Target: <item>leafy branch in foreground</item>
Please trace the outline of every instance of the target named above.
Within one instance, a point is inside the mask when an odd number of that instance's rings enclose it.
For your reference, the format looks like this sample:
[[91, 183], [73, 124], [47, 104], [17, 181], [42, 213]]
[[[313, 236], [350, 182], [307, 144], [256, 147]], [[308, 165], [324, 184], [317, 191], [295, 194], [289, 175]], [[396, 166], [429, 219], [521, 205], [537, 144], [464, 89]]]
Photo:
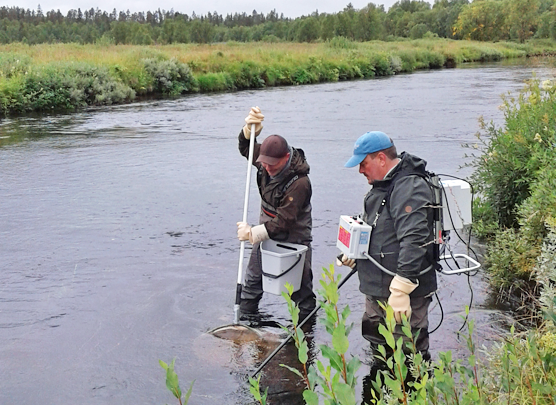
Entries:
[[[490, 349], [485, 353], [486, 361], [479, 361], [476, 344], [473, 339], [474, 321], [469, 319], [467, 332], [463, 336], [470, 353], [466, 362], [453, 359], [450, 351], [438, 353], [438, 362], [432, 364], [424, 360], [416, 348], [409, 321], [403, 316], [401, 329], [407, 338], [406, 344], [401, 337], [396, 341], [394, 335], [396, 324], [391, 307], [385, 306], [385, 324], [379, 329], [386, 341], [386, 347], [380, 346], [376, 357], [382, 366], [372, 384], [370, 403], [376, 405], [410, 405], [441, 404], [452, 405], [553, 404], [556, 396], [556, 343], [543, 337], [556, 335], [551, 332], [539, 339], [538, 333], [532, 333], [525, 339], [515, 334], [513, 328], [503, 344]], [[322, 282], [323, 290], [319, 291], [326, 317], [321, 319], [332, 338], [332, 345], [319, 345], [321, 355], [330, 361], [326, 366], [319, 360], [315, 361], [316, 367], [312, 364], [308, 365], [308, 351], [304, 333], [297, 328], [299, 311], [291, 299], [291, 292], [284, 294], [294, 325], [289, 332], [295, 341], [303, 371], [290, 366], [282, 365], [301, 377], [306, 386], [303, 397], [307, 405], [318, 405], [323, 398], [326, 405], [355, 405], [356, 372], [360, 365], [359, 359], [352, 357], [348, 362], [345, 356], [349, 347], [348, 336], [351, 326], [345, 327], [350, 308], [339, 311], [337, 282], [332, 265], [329, 270], [325, 268]], [[556, 329], [556, 325], [550, 323], [551, 330]], [[466, 318], [470, 308], [466, 307]], [[554, 314], [549, 320], [556, 319]]]
[[188, 390], [182, 400], [182, 392], [179, 383], [178, 377], [174, 369], [175, 358], [170, 362], [172, 363], [168, 364], [161, 360], [158, 361], [162, 368], [166, 370], [166, 385], [168, 389], [179, 401], [179, 405], [187, 405], [192, 392], [193, 385], [195, 380], [192, 381], [190, 386]]
[[361, 364], [358, 358], [352, 357], [348, 361], [346, 356], [349, 346], [348, 336], [354, 324], [346, 326], [347, 317], [351, 314], [348, 305], [341, 312], [338, 307], [339, 296], [338, 291], [338, 285], [342, 275], [335, 277], [334, 266], [330, 265], [329, 269], [324, 268], [323, 280], [319, 281], [323, 289], [318, 292], [322, 298], [321, 306], [324, 310], [326, 316], [323, 321], [327, 331], [331, 336], [331, 346], [324, 344], [318, 346], [324, 358], [328, 359], [328, 365], [324, 365], [321, 360], [316, 360], [316, 367], [312, 364], [308, 366], [308, 348], [304, 333], [297, 325], [299, 324], [299, 310], [291, 298], [293, 291], [291, 285], [285, 285], [289, 293], [282, 293], [288, 305], [288, 309], [292, 318], [293, 331], [287, 329], [292, 336], [298, 349], [298, 358], [302, 365], [302, 371], [286, 365], [282, 365], [303, 379], [306, 385], [303, 397], [306, 403], [310, 405], [319, 405], [319, 396], [324, 397], [325, 403], [334, 404], [355, 404], [356, 372]]

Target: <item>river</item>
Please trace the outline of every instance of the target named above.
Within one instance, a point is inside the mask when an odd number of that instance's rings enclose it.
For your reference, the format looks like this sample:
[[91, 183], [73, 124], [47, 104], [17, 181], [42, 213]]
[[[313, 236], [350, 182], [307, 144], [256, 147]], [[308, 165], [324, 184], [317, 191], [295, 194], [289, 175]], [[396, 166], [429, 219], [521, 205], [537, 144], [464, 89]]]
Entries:
[[[245, 160], [237, 151], [237, 136], [250, 106], [260, 106], [265, 116], [263, 137], [275, 133], [285, 136], [293, 146], [304, 149], [310, 166], [313, 189], [313, 259], [315, 280], [319, 280], [322, 267], [331, 264], [338, 252], [335, 243], [339, 215], [359, 213], [368, 186], [357, 170], [344, 168], [356, 138], [370, 130], [381, 130], [392, 136], [398, 148], [427, 159], [431, 171], [465, 177], [471, 173], [462, 143], [474, 143], [480, 117], [502, 124], [501, 94], [518, 91], [534, 71], [540, 79], [554, 76], [554, 61], [547, 59], [530, 59], [517, 62], [466, 65], [459, 68], [429, 71], [370, 80], [289, 87], [138, 102], [128, 105], [86, 109], [75, 113], [4, 118], [0, 123], [0, 404], [177, 404], [165, 387], [165, 375], [157, 360], [175, 361], [183, 390], [196, 379], [190, 404], [243, 404], [251, 402], [245, 377], [276, 343], [272, 340], [267, 347], [240, 347], [204, 334], [209, 329], [232, 322], [239, 249], [235, 223], [242, 218], [245, 184]], [[444, 313], [442, 325], [430, 338], [433, 355], [449, 349], [465, 357], [464, 343], [457, 338], [465, 308], [474, 293], [471, 317], [475, 319], [479, 344], [490, 341], [500, 334], [503, 311], [492, 306], [480, 273], [476, 277], [440, 276], [439, 295]], [[300, 389], [293, 375], [273, 362], [263, 372], [263, 383], [270, 384], [271, 403], [296, 403]], [[351, 353], [364, 359], [368, 353], [359, 329], [364, 300], [355, 277], [341, 289], [341, 301], [352, 309]], [[266, 294], [261, 306], [277, 322], [289, 323], [283, 299]], [[258, 217], [258, 194], [253, 180], [248, 221], [255, 223]], [[442, 313], [435, 299], [430, 315], [431, 329], [440, 323]], [[325, 342], [326, 332], [318, 324], [313, 332], [316, 343]], [[277, 362], [293, 361], [291, 347], [286, 349]], [[269, 328], [268, 333], [279, 338], [280, 330]], [[359, 374], [364, 377], [369, 367], [363, 364]]]

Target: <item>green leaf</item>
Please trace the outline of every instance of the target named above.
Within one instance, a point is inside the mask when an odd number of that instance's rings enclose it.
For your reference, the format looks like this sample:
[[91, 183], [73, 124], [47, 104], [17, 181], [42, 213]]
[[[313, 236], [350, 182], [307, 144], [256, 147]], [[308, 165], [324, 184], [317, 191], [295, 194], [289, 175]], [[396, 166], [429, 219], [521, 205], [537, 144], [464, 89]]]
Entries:
[[410, 327], [404, 325], [401, 327], [402, 331], [406, 337], [411, 338], [412, 338], [412, 333]]
[[386, 328], [383, 324], [379, 324], [379, 333], [383, 335], [385, 338], [387, 344], [390, 348], [394, 350], [395, 348], [395, 342], [393, 334], [388, 330]]
[[357, 357], [352, 357], [347, 364], [347, 368], [346, 366], [348, 373], [350, 373], [355, 374], [355, 373], [361, 366], [361, 362], [359, 358]]
[[335, 393], [338, 400], [339, 404], [344, 405], [355, 405], [356, 403], [354, 390], [348, 385], [342, 382], [339, 382], [333, 385], [333, 389]]
[[308, 346], [306, 341], [305, 340], [299, 345], [298, 350], [298, 358], [301, 364], [306, 364], [308, 360]]
[[351, 311], [348, 304], [344, 309], [341, 314], [342, 319], [346, 320], [351, 313]]
[[340, 323], [334, 331], [332, 337], [332, 343], [335, 350], [340, 354], [345, 354], [349, 347], [349, 342], [346, 336], [345, 331], [345, 325]]
[[183, 404], [186, 405], [187, 405], [188, 402], [191, 395], [193, 386], [195, 382], [195, 380], [194, 379], [191, 383], [189, 388], [185, 395]]
[[291, 283], [287, 282], [284, 285], [284, 286], [287, 290], [289, 294], [290, 297], [293, 293], [293, 285]]
[[292, 322], [294, 325], [298, 325], [299, 321], [299, 313], [300, 311], [298, 307], [294, 305], [290, 311], [290, 314], [292, 318]]
[[552, 386], [549, 384], [541, 384], [534, 382], [531, 383], [533, 389], [539, 392], [539, 393], [547, 395], [552, 393]]
[[173, 359], [172, 363], [166, 366], [166, 384], [167, 388], [171, 391], [176, 398], [181, 398], [181, 390], [179, 386], [179, 382], [178, 377], [174, 370], [175, 359]]
[[286, 368], [292, 372], [297, 375], [302, 379], [304, 379], [304, 378], [300, 371], [294, 368], [284, 364], [280, 364], [280, 366]]
[[309, 388], [313, 390], [315, 387], [317, 383], [323, 383], [323, 379], [318, 375], [316, 368], [312, 365], [310, 365], [308, 369], [307, 376], [309, 383]]
[[306, 404], [309, 405], [318, 405], [319, 403], [319, 398], [316, 392], [309, 390], [305, 390], [303, 393], [303, 398]]
[[250, 385], [250, 391], [253, 396], [256, 400], [260, 402], [261, 401], [261, 397], [259, 385], [259, 379], [255, 379], [251, 377], [248, 378]]
[[343, 367], [343, 363], [341, 358], [340, 355], [331, 348], [325, 345], [320, 345], [320, 348], [322, 353], [324, 357], [329, 359], [330, 361], [330, 365], [335, 369], [338, 371], [342, 371]]
[[349, 335], [354, 325], [354, 323], [351, 323], [350, 325], [346, 327], [346, 336], [350, 336]]
[[317, 360], [317, 367], [321, 374], [325, 375], [325, 368], [323, 364], [320, 360]]

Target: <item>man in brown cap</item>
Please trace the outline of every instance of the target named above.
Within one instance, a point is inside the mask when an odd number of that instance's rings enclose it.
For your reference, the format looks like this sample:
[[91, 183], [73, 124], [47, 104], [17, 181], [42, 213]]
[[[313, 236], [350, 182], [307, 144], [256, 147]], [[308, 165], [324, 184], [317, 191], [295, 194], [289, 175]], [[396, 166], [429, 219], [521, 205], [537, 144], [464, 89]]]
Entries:
[[[315, 308], [315, 296], [312, 289], [311, 252], [312, 230], [311, 202], [312, 189], [308, 175], [310, 169], [305, 157], [303, 150], [291, 147], [281, 135], [269, 135], [261, 145], [255, 140], [253, 159], [253, 164], [257, 169], [257, 182], [261, 199], [260, 225], [251, 226], [244, 222], [238, 222], [238, 239], [248, 240], [254, 245], [247, 268], [241, 295], [240, 311], [243, 315], [257, 313], [260, 300], [263, 294], [260, 243], [267, 239], [304, 245], [309, 247], [306, 253], [300, 290], [293, 294], [292, 299], [299, 305], [301, 320]], [[261, 133], [264, 116], [258, 107], [252, 107], [246, 119], [246, 123], [238, 136], [240, 153], [248, 159], [251, 125], [256, 124], [254, 137]]]

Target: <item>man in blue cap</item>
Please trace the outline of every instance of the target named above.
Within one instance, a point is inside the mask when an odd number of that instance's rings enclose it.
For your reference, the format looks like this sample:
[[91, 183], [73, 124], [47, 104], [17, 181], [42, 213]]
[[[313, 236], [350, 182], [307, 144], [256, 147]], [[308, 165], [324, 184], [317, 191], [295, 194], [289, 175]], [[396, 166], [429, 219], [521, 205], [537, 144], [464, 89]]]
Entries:
[[[426, 161], [404, 152], [398, 156], [392, 139], [380, 130], [364, 133], [355, 143], [352, 157], [346, 162], [345, 167], [359, 166], [359, 172], [366, 177], [371, 187], [364, 200], [363, 220], [373, 227], [368, 253], [371, 259], [348, 259], [344, 254], [340, 262], [351, 267], [357, 266], [360, 283], [360, 291], [366, 295], [366, 305], [362, 323], [362, 334], [371, 344], [371, 348], [376, 350], [379, 344], [386, 346], [385, 338], [379, 333], [379, 325], [384, 323], [384, 312], [377, 302], [388, 303], [393, 309], [396, 322], [401, 325], [403, 315], [409, 318], [414, 336], [418, 334], [416, 341], [417, 350], [422, 354], [425, 360], [429, 359], [428, 309], [437, 286], [436, 269], [438, 261], [434, 245], [433, 216], [433, 193], [427, 181]], [[402, 337], [407, 340], [399, 324], [396, 328], [395, 339]]]

